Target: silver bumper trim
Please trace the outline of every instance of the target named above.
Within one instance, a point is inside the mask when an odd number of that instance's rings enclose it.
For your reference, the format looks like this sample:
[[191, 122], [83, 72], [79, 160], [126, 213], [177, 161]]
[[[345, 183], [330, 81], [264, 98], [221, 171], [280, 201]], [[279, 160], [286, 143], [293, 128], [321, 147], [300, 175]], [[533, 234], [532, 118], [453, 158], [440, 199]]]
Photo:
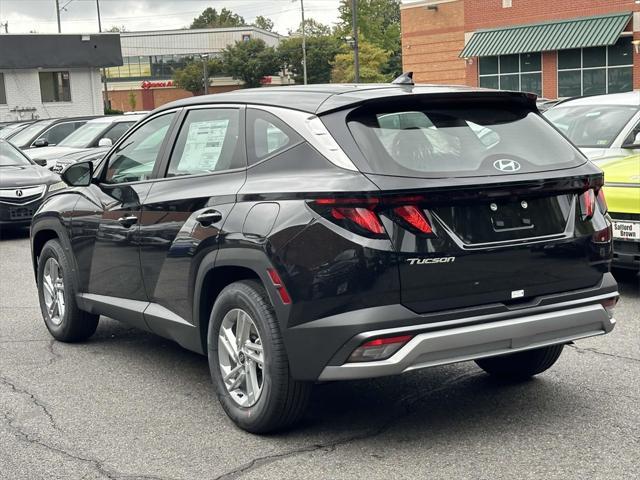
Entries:
[[550, 345], [566, 343], [574, 340], [608, 333], [614, 328], [615, 320], [609, 316], [603, 306], [598, 303], [573, 308], [531, 315], [505, 320], [421, 333], [417, 335], [389, 359], [371, 362], [347, 363], [337, 366], [326, 366], [319, 377], [320, 381], [367, 378], [398, 374], [412, 370], [516, 352]]

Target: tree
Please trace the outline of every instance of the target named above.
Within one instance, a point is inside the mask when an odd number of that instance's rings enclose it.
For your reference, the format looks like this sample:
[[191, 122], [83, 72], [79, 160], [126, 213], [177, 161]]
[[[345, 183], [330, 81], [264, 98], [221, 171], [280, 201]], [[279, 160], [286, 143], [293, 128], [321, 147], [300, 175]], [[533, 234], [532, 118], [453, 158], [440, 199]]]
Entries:
[[[400, 26], [400, 0], [358, 0], [357, 5], [359, 40], [368, 42], [388, 52], [388, 58], [381, 70], [393, 76], [397, 76], [402, 72]], [[352, 0], [340, 0], [339, 15], [340, 21], [338, 27], [339, 35], [344, 36], [352, 36]]]
[[257, 87], [261, 85], [261, 80], [266, 76], [276, 73], [280, 67], [280, 63], [278, 57], [274, 48], [266, 46], [265, 42], [260, 39], [250, 39], [246, 41], [239, 41], [232, 45], [228, 46], [222, 53], [222, 61], [226, 72], [234, 78], [244, 81], [244, 88]]
[[[359, 45], [360, 77], [360, 81], [364, 82], [379, 83], [383, 83], [390, 80], [390, 76], [383, 73], [382, 70], [389, 58], [389, 52], [382, 49], [368, 42], [364, 41]], [[332, 82], [337, 83], [348, 83], [353, 82], [355, 78], [353, 50], [344, 46], [340, 53], [335, 56], [331, 77]]]
[[214, 8], [209, 7], [202, 12], [199, 16], [194, 19], [189, 29], [208, 28], [215, 28], [228, 27], [245, 26], [246, 24], [244, 18], [223, 7], [219, 12]]
[[254, 26], [256, 27], [270, 32], [273, 31], [274, 26], [274, 22], [270, 19], [260, 15], [256, 17], [253, 23]]
[[130, 91], [128, 95], [128, 102], [130, 107], [132, 111], [135, 111], [136, 109], [137, 101], [136, 94], [132, 91]]
[[[329, 83], [331, 79], [332, 62], [337, 53], [340, 51], [340, 42], [336, 37], [329, 35], [314, 35], [306, 38], [307, 63], [307, 71], [308, 83]], [[297, 83], [303, 83], [302, 46], [302, 38], [298, 36], [288, 38], [281, 41], [277, 51], [281, 64], [285, 66], [292, 72]]]
[[[307, 36], [326, 36], [331, 35], [332, 32], [329, 26], [321, 23], [312, 18], [307, 18], [304, 23], [305, 25], [305, 32]], [[289, 30], [288, 33], [291, 36], [297, 36], [302, 34], [302, 21], [296, 30]]]
[[114, 25], [110, 27], [104, 32], [126, 32], [127, 30], [125, 26], [123, 25], [120, 26]]
[[[178, 87], [188, 91], [196, 95], [204, 94], [204, 88], [203, 77], [204, 73], [202, 60], [198, 58], [194, 58], [187, 63], [184, 68], [174, 70], [173, 78], [174, 82]], [[207, 66], [209, 77], [222, 73], [222, 65], [219, 59], [209, 59]]]

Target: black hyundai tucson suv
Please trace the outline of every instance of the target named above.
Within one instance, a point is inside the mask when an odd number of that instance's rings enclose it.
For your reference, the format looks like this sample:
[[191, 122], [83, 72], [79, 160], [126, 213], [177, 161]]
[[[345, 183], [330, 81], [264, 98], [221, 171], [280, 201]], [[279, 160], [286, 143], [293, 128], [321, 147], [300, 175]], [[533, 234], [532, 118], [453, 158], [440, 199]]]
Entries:
[[395, 85], [316, 86], [267, 88], [190, 98], [160, 107], [123, 136], [101, 161], [74, 163], [62, 173], [68, 188], [53, 193], [36, 213], [31, 230], [32, 254], [44, 324], [56, 339], [68, 342], [85, 340], [95, 332], [101, 314], [176, 341], [183, 347], [208, 356], [214, 388], [225, 411], [238, 426], [252, 432], [268, 432], [288, 426], [303, 414], [313, 382], [366, 378], [397, 374], [430, 366], [473, 360], [489, 374], [518, 379], [541, 373], [555, 363], [566, 343], [611, 331], [618, 287], [609, 272], [611, 256], [611, 225], [602, 191], [603, 174], [539, 115], [533, 95], [458, 87]]

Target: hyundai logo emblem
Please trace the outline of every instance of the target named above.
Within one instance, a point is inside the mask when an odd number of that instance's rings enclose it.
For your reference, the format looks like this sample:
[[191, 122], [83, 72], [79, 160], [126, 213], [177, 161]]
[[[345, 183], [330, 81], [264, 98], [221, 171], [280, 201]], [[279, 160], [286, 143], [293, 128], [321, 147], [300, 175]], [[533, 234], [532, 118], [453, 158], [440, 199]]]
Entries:
[[16, 190], [15, 193], [16, 197], [22, 197], [23, 195], [23, 191], [20, 189]]
[[519, 171], [521, 167], [520, 163], [514, 160], [506, 159], [501, 159], [494, 162], [493, 165], [495, 169], [505, 172], [514, 172]]

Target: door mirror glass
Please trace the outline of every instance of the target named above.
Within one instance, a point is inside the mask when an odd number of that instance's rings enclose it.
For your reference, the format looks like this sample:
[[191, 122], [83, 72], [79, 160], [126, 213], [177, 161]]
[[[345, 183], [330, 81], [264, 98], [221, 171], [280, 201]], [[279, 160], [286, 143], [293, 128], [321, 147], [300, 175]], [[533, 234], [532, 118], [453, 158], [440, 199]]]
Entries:
[[98, 143], [98, 146], [101, 147], [108, 147], [112, 146], [113, 143], [111, 139], [109, 138], [101, 138]]
[[79, 162], [71, 165], [62, 172], [61, 177], [62, 179], [67, 185], [76, 187], [81, 186], [90, 186], [93, 175], [93, 166], [92, 162]]
[[38, 138], [33, 144], [33, 146], [37, 148], [41, 147], [45, 147], [49, 145], [47, 139], [43, 138]]
[[631, 139], [627, 139], [633, 141], [627, 141], [623, 146], [623, 148], [640, 148], [640, 132], [636, 132], [634, 137], [632, 132]]

